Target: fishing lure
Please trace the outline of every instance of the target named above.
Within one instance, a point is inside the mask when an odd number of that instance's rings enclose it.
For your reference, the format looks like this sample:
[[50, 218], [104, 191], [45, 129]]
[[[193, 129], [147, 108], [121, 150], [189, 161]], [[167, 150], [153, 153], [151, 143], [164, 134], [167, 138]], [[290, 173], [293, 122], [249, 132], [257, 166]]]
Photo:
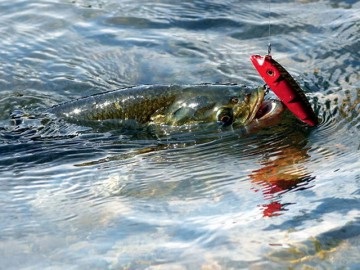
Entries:
[[318, 124], [318, 119], [309, 102], [304, 93], [298, 84], [293, 78], [286, 70], [286, 69], [273, 59], [270, 54], [264, 56], [258, 55], [252, 55], [250, 58], [254, 66], [263, 79], [270, 88], [280, 99], [291, 112], [299, 119], [310, 126], [314, 126]]

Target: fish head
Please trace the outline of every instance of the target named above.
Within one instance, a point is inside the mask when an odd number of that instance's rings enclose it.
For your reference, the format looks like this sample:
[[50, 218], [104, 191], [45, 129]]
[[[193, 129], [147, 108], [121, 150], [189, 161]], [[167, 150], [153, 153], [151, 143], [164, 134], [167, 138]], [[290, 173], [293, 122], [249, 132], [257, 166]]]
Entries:
[[239, 86], [213, 85], [203, 86], [185, 88], [174, 102], [168, 107], [163, 107], [151, 116], [151, 121], [156, 124], [174, 126], [216, 123], [221, 127], [234, 126], [245, 126], [249, 124], [255, 119], [263, 117], [270, 112], [269, 116], [275, 112], [274, 110], [267, 110], [268, 106], [263, 105], [264, 101], [265, 91], [265, 87], [251, 88]]
[[216, 119], [217, 123], [224, 127], [231, 125], [235, 127], [240, 126], [251, 126], [262, 127], [270, 125], [278, 121], [276, 121], [284, 110], [283, 104], [277, 100], [265, 100], [265, 87], [260, 87], [237, 97], [231, 97], [227, 105], [219, 107], [216, 113]]

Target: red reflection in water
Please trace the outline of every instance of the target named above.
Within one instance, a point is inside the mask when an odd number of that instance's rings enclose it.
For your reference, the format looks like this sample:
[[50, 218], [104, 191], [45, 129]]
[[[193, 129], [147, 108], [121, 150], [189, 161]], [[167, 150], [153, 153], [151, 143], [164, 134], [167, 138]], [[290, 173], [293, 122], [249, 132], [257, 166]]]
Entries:
[[276, 216], [281, 214], [280, 211], [284, 210], [282, 204], [276, 201], [261, 206], [264, 207], [263, 212], [263, 216], [265, 217], [269, 217]]
[[288, 147], [279, 151], [276, 156], [272, 156], [266, 159], [261, 162], [262, 167], [252, 172], [249, 176], [253, 183], [261, 187], [260, 189], [263, 194], [265, 199], [270, 201], [268, 203], [260, 206], [263, 210], [263, 216], [266, 217], [280, 216], [285, 209], [286, 204], [282, 203], [279, 198], [279, 194], [292, 189], [305, 181], [309, 180], [309, 174], [303, 165], [305, 160], [308, 159], [307, 149], [301, 149], [294, 147]]

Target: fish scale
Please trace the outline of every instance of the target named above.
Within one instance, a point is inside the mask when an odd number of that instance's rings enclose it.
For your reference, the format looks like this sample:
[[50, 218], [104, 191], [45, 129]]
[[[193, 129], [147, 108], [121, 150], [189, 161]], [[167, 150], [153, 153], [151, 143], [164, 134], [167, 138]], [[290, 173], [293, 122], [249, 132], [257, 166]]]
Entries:
[[[250, 88], [245, 86], [221, 84], [202, 84], [198, 85], [144, 85], [120, 89], [83, 98], [55, 106], [47, 111], [66, 119], [71, 122], [82, 123], [88, 122], [114, 119], [120, 121], [133, 120], [140, 124], [147, 124], [151, 122], [158, 124], [175, 125], [192, 124], [210, 122], [219, 122], [218, 116], [222, 110], [222, 115], [230, 109], [234, 116], [234, 122], [243, 125], [249, 123], [255, 116], [264, 98], [264, 91], [263, 87], [257, 88]], [[230, 119], [226, 117], [222, 119]]]

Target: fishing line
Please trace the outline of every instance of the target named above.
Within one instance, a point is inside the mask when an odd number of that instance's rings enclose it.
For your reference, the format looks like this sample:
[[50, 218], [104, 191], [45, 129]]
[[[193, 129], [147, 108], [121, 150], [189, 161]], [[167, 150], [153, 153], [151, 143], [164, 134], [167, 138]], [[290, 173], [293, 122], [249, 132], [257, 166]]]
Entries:
[[266, 54], [270, 55], [271, 53], [271, 20], [270, 22], [271, 18], [270, 19], [271, 15], [271, 0], [268, 0], [268, 53]]

